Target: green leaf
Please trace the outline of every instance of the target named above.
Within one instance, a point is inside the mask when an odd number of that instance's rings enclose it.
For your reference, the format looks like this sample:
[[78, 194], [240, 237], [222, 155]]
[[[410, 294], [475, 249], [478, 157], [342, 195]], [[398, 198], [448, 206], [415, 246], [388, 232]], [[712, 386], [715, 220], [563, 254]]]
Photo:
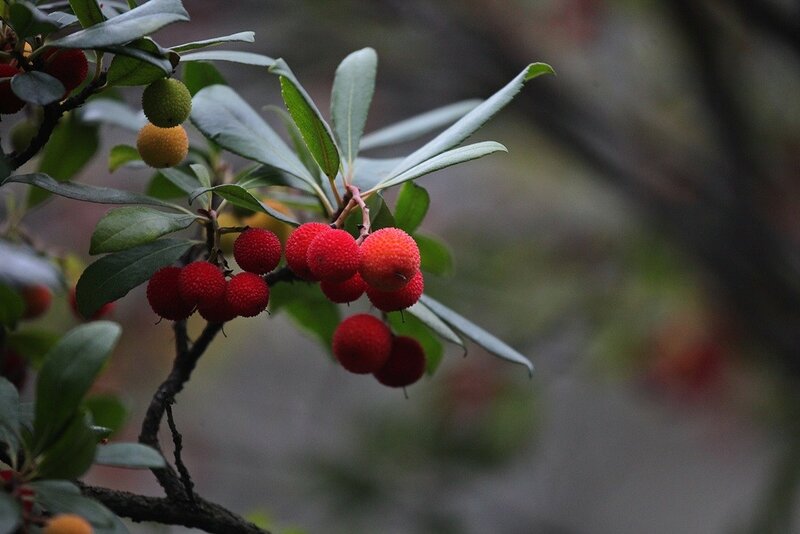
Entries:
[[271, 73], [278, 75], [280, 80], [282, 96], [285, 104], [300, 132], [309, 150], [325, 175], [332, 179], [338, 174], [340, 163], [340, 157], [329, 126], [324, 120], [320, 112], [309, 95], [301, 85], [287, 65], [283, 60], [278, 59], [273, 66], [269, 69]]
[[437, 155], [399, 174], [395, 172], [375, 186], [375, 190], [388, 188], [450, 166], [482, 157], [499, 151], [508, 152], [502, 144], [492, 141], [485, 141], [456, 148]]
[[228, 42], [254, 42], [254, 32], [250, 31], [245, 31], [223, 36], [197, 41], [195, 41], [171, 47], [171, 50], [178, 52], [185, 52], [191, 50], [209, 47]]
[[419, 226], [427, 213], [430, 202], [430, 198], [428, 192], [422, 187], [410, 181], [404, 183], [399, 192], [395, 206], [394, 215], [397, 226], [411, 235]]
[[18, 526], [21, 522], [22, 518], [22, 510], [16, 500], [10, 494], [4, 491], [0, 493], [0, 533], [7, 534], [16, 532]]
[[334, 331], [341, 321], [339, 307], [327, 299], [316, 284], [299, 282], [291, 284], [279, 284], [270, 288], [270, 312], [275, 313], [284, 310], [297, 325], [301, 329], [313, 334], [325, 349], [330, 351]]
[[360, 151], [394, 145], [414, 140], [453, 123], [478, 106], [482, 101], [478, 99], [471, 99], [458, 102], [429, 111], [372, 132], [363, 136], [360, 143]]
[[[76, 417], [77, 408], [111, 353], [121, 333], [121, 329], [117, 324], [106, 321], [98, 321], [79, 326], [67, 333], [47, 355], [40, 371], [37, 382], [34, 429], [36, 449], [40, 451], [45, 450], [60, 434], [66, 425]], [[79, 423], [85, 427], [87, 426], [81, 417]]]
[[452, 274], [453, 262], [451, 254], [447, 246], [442, 243], [438, 240], [432, 237], [419, 234], [415, 234], [413, 237], [417, 244], [420, 251], [421, 261], [421, 268], [423, 271], [442, 276]]
[[190, 197], [191, 201], [203, 194], [208, 192], [212, 192], [227, 200], [232, 204], [256, 212], [261, 212], [281, 221], [297, 227], [300, 223], [273, 208], [268, 205], [263, 203], [242, 186], [235, 184], [224, 184], [219, 186], [202, 188], [195, 190]]
[[151, 179], [146, 190], [146, 195], [161, 199], [168, 199], [185, 198], [186, 192], [175, 185], [160, 173], [155, 173]]
[[521, 364], [528, 368], [529, 374], [533, 373], [533, 365], [528, 358], [506, 344], [496, 337], [427, 295], [422, 295], [419, 302], [428, 308], [445, 322], [460, 332], [466, 337], [496, 356], [511, 362]]
[[60, 334], [49, 330], [27, 329], [8, 332], [6, 340], [7, 346], [22, 356], [36, 369], [40, 368], [43, 362], [45, 355], [53, 348], [60, 338]]
[[92, 186], [69, 182], [58, 182], [46, 174], [38, 173], [18, 175], [11, 176], [4, 180], [1, 185], [9, 183], [23, 183], [36, 186], [58, 195], [75, 200], [105, 204], [141, 204], [158, 206], [173, 209], [177, 211], [185, 211], [184, 208], [164, 201], [143, 195], [126, 191], [103, 187]]
[[[148, 62], [126, 55], [117, 54], [113, 59], [108, 70], [107, 79], [108, 84], [112, 86], [133, 86], [146, 85], [165, 76], [165, 70]], [[128, 49], [133, 48], [143, 51], [163, 60], [160, 47], [150, 38], [141, 38], [128, 45]], [[171, 71], [171, 64], [167, 63], [168, 67], [166, 72]]]
[[9, 23], [14, 29], [19, 38], [24, 38], [39, 34], [48, 34], [59, 28], [45, 13], [34, 6], [31, 2], [23, 1], [18, 1], [9, 7]]
[[355, 174], [353, 178], [352, 183], [358, 187], [363, 192], [369, 191], [382, 181], [388, 177], [390, 172], [398, 165], [402, 158], [375, 159], [359, 157], [355, 163]]
[[87, 267], [77, 283], [76, 294], [79, 312], [85, 317], [92, 317], [104, 304], [117, 300], [125, 295], [132, 289], [148, 280], [155, 271], [178, 260], [195, 242], [180, 239], [164, 238], [156, 241], [102, 257]]
[[322, 183], [320, 169], [311, 153], [305, 143], [300, 132], [289, 113], [284, 109], [274, 106], [266, 106], [265, 109], [276, 113], [282, 121], [288, 133], [295, 152], [306, 168], [319, 184], [323, 187], [329, 182]]
[[389, 321], [395, 334], [408, 336], [417, 340], [422, 346], [425, 353], [426, 361], [426, 373], [432, 376], [443, 359], [444, 352], [444, 348], [441, 342], [433, 335], [431, 330], [420, 320], [411, 314], [389, 314]]
[[160, 237], [187, 228], [198, 218], [194, 214], [180, 213], [169, 213], [141, 206], [129, 206], [109, 211], [98, 223], [92, 236], [89, 253], [93, 255], [101, 253], [116, 252], [154, 241]]
[[343, 156], [351, 167], [356, 158], [374, 91], [377, 66], [377, 55], [373, 48], [364, 48], [347, 56], [337, 68], [333, 85], [331, 100], [331, 116], [337, 141], [342, 150]]
[[13, 327], [20, 319], [25, 310], [25, 303], [21, 295], [6, 285], [0, 284], [0, 324], [9, 327]]
[[106, 20], [96, 0], [70, 0], [70, 6], [80, 22], [82, 27], [86, 28], [100, 23]]
[[196, 164], [190, 164], [190, 168], [193, 172], [201, 186], [206, 188], [211, 187], [211, 175], [208, 169], [205, 165], [194, 163]]
[[[136, 85], [131, 81], [144, 81], [169, 75], [179, 63], [180, 59], [177, 53], [162, 48], [157, 45], [158, 52], [151, 52], [143, 43], [147, 43], [146, 37], [129, 45], [121, 46], [117, 45], [98, 48], [97, 50], [114, 54], [115, 58], [127, 58], [143, 69], [143, 73], [129, 73], [129, 66], [120, 67], [120, 75], [124, 77], [124, 82], [116, 85]], [[155, 75], [158, 70], [158, 76]]]
[[[0, 376], [0, 453], [8, 454], [12, 457], [16, 455], [18, 449], [20, 428], [19, 413], [19, 395], [15, 386], [4, 377]], [[8, 444], [8, 451], [3, 445]]]
[[178, 21], [188, 21], [189, 17], [179, 0], [151, 0], [136, 8], [103, 22], [58, 39], [44, 43], [49, 46], [67, 48], [93, 49], [125, 44], [150, 34], [165, 26]]
[[105, 437], [121, 430], [125, 423], [128, 417], [128, 411], [124, 404], [117, 396], [105, 394], [106, 395], [94, 395], [86, 399], [84, 404], [89, 411], [94, 424], [108, 429], [109, 433]]
[[114, 172], [122, 166], [130, 162], [141, 161], [137, 148], [127, 145], [117, 145], [110, 149], [108, 166], [110, 172]]
[[183, 73], [183, 81], [192, 96], [204, 88], [215, 84], [226, 85], [226, 81], [216, 68], [211, 63], [199, 61], [185, 63]]
[[46, 105], [61, 100], [64, 96], [66, 90], [63, 84], [56, 78], [46, 73], [38, 71], [31, 71], [18, 74], [12, 77], [10, 84], [13, 92], [22, 100], [35, 105]]
[[262, 67], [269, 67], [273, 65], [275, 61], [273, 58], [260, 54], [248, 52], [221, 50], [214, 50], [212, 51], [195, 52], [187, 54], [182, 54], [180, 59], [182, 63], [200, 61], [219, 61], [232, 62]]
[[135, 111], [129, 106], [118, 101], [106, 98], [92, 99], [79, 110], [79, 115], [82, 121], [88, 123], [99, 123], [112, 125], [121, 127], [132, 132], [138, 132], [147, 122], [143, 114]]
[[[370, 212], [370, 225], [373, 232], [382, 228], [390, 227], [394, 227], [396, 224], [391, 212], [380, 194], [376, 194], [369, 197], [365, 202]], [[359, 225], [361, 225], [363, 220], [361, 209], [354, 209], [345, 222], [344, 229], [353, 235], [358, 235], [360, 231]]]
[[166, 179], [184, 192], [189, 194], [198, 189], [201, 185], [197, 178], [177, 168], [164, 168], [159, 171]]
[[404, 159], [393, 174], [397, 176], [433, 158], [458, 145], [466, 139], [509, 103], [522, 88], [526, 81], [545, 72], [542, 63], [535, 63], [529, 65], [509, 83], [440, 134]]
[[54, 442], [45, 448], [37, 469], [38, 475], [42, 478], [65, 479], [74, 479], [84, 474], [92, 464], [97, 443], [95, 435], [86, 422], [84, 413], [78, 412], [69, 421], [65, 429], [57, 434]]
[[[60, 182], [69, 180], [83, 169], [95, 154], [99, 146], [98, 126], [84, 123], [74, 114], [70, 114], [70, 116], [61, 121], [55, 129], [44, 149], [39, 166], [39, 172], [49, 176]], [[34, 189], [29, 192], [28, 206], [34, 206], [47, 198], [49, 194], [41, 190]]]
[[529, 65], [525, 78], [525, 82], [531, 80], [542, 75], [548, 74], [555, 75], [556, 73], [554, 69], [550, 65], [545, 63], [538, 62]]
[[[81, 495], [79, 488], [74, 484], [65, 480], [41, 480], [30, 483], [30, 486], [35, 492], [37, 502], [50, 512], [54, 514], [63, 513], [72, 513], [80, 515], [92, 524], [96, 534], [103, 532], [114, 532], [113, 528], [118, 524], [116, 516], [104, 506], [95, 500]], [[120, 532], [125, 532], [124, 527]]]
[[162, 468], [167, 466], [162, 455], [157, 451], [151, 447], [137, 443], [112, 443], [98, 447], [95, 456], [94, 463], [103, 465], [136, 469]]
[[419, 319], [421, 321], [434, 332], [443, 339], [464, 348], [464, 343], [460, 336], [441, 319], [429, 308], [423, 303], [419, 301], [405, 311]]

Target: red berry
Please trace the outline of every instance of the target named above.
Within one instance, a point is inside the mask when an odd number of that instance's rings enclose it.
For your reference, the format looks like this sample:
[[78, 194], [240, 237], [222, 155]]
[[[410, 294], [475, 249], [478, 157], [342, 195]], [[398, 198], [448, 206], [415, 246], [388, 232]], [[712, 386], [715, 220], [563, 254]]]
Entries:
[[357, 271], [352, 277], [342, 282], [335, 282], [327, 280], [323, 280], [320, 285], [321, 290], [330, 301], [337, 303], [348, 303], [357, 300], [364, 292], [367, 288], [366, 284]]
[[303, 224], [294, 230], [287, 239], [285, 252], [287, 263], [290, 268], [298, 277], [311, 281], [318, 281], [309, 268], [307, 260], [307, 251], [311, 242], [319, 233], [331, 230], [330, 226], [322, 223], [312, 222]]
[[371, 234], [365, 239], [360, 248], [360, 273], [369, 286], [386, 291], [391, 291], [399, 289], [408, 283], [420, 267], [420, 259], [419, 250], [413, 238], [403, 231], [397, 228], [383, 228]]
[[224, 297], [226, 290], [226, 282], [223, 274], [217, 266], [206, 261], [195, 261], [181, 269], [178, 279], [178, 291], [183, 300], [188, 304], [193, 306], [210, 304]]
[[374, 375], [380, 383], [390, 387], [405, 387], [418, 381], [424, 374], [426, 366], [426, 359], [424, 350], [416, 339], [405, 336], [398, 336], [393, 339], [389, 358], [386, 362]]
[[[19, 98], [11, 90], [10, 79], [0, 82], [0, 114], [12, 114], [17, 112], [24, 106], [25, 102]], [[16, 67], [8, 64], [0, 64], [0, 78], [11, 78], [20, 72]]]
[[280, 261], [281, 255], [281, 243], [278, 237], [271, 231], [259, 228], [248, 228], [237, 237], [234, 243], [233, 250], [234, 257], [237, 263], [243, 270], [257, 274], [265, 274], [275, 269]]
[[59, 80], [64, 85], [65, 89], [64, 98], [82, 83], [86, 79], [88, 72], [88, 62], [85, 55], [81, 49], [54, 49], [46, 52], [43, 56], [44, 62], [43, 71]]
[[[96, 320], [106, 316], [113, 312], [117, 302], [112, 301], [101, 306], [88, 320]], [[83, 321], [87, 320], [78, 310], [76, 294], [76, 289], [74, 286], [70, 289], [69, 298], [70, 307], [75, 317]]]
[[237, 315], [230, 304], [227, 299], [227, 289], [226, 291], [226, 295], [220, 300], [206, 306], [202, 306], [198, 308], [199, 314], [207, 321], [213, 323], [223, 323], [234, 319]]
[[32, 319], [40, 317], [49, 309], [52, 302], [52, 292], [47, 286], [40, 284], [24, 287], [19, 291], [25, 303], [25, 309], [22, 316], [23, 319]]
[[342, 281], [349, 279], [358, 271], [359, 263], [359, 248], [353, 236], [341, 229], [334, 229], [319, 233], [310, 243], [307, 250], [307, 264], [314, 277], [321, 280]]
[[178, 290], [178, 281], [182, 270], [178, 267], [172, 266], [167, 266], [156, 271], [149, 280], [146, 291], [147, 299], [153, 311], [162, 318], [175, 321], [185, 319], [191, 315], [194, 306], [184, 301]]
[[11, 349], [5, 351], [0, 362], [0, 375], [8, 380], [20, 391], [25, 384], [28, 372], [28, 365], [27, 360]]
[[233, 276], [228, 283], [228, 287], [225, 298], [231, 309], [236, 315], [246, 317], [254, 317], [266, 309], [269, 301], [269, 288], [265, 280], [256, 274], [244, 272]]
[[418, 301], [424, 290], [424, 280], [421, 271], [417, 272], [406, 285], [397, 290], [391, 291], [385, 291], [367, 286], [366, 291], [367, 295], [371, 303], [379, 310], [386, 312], [398, 311], [409, 307], [413, 305]]
[[357, 314], [346, 319], [340, 323], [333, 335], [333, 353], [342, 366], [349, 371], [358, 374], [365, 374], [374, 372], [382, 367], [388, 359], [391, 350], [392, 336], [390, 330], [383, 322], [368, 314]]

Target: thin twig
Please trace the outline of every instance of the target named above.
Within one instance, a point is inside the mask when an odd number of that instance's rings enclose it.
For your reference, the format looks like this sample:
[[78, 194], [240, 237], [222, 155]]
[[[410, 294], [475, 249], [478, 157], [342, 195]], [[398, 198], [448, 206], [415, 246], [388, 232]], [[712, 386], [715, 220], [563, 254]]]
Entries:
[[172, 404], [167, 404], [166, 407], [167, 422], [173, 439], [175, 464], [185, 489], [187, 495], [190, 502], [194, 503], [195, 499], [194, 486], [190, 474], [181, 457], [182, 447], [182, 437], [177, 429], [172, 412]]

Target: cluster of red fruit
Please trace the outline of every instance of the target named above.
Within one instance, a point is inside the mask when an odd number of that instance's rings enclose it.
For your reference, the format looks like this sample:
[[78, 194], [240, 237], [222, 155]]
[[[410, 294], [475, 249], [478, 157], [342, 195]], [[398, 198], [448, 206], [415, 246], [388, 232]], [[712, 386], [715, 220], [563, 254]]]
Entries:
[[[88, 73], [88, 62], [83, 51], [78, 49], [52, 49], [46, 51], [33, 62], [33, 67], [37, 70], [50, 75], [59, 80], [65, 89], [62, 99], [67, 97], [70, 93], [84, 82]], [[11, 90], [11, 79], [15, 76], [24, 72], [15, 61], [6, 64], [0, 63], [0, 89], [0, 114], [12, 114], [17, 112], [26, 104]]]

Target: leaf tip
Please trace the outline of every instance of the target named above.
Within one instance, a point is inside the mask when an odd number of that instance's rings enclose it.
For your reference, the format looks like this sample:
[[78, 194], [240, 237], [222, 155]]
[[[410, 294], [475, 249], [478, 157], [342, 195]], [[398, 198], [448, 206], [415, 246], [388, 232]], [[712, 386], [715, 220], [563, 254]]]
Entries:
[[528, 81], [542, 75], [549, 74], [556, 75], [555, 70], [549, 64], [540, 62], [536, 62], [529, 65], [526, 70], [526, 74], [524, 80]]

